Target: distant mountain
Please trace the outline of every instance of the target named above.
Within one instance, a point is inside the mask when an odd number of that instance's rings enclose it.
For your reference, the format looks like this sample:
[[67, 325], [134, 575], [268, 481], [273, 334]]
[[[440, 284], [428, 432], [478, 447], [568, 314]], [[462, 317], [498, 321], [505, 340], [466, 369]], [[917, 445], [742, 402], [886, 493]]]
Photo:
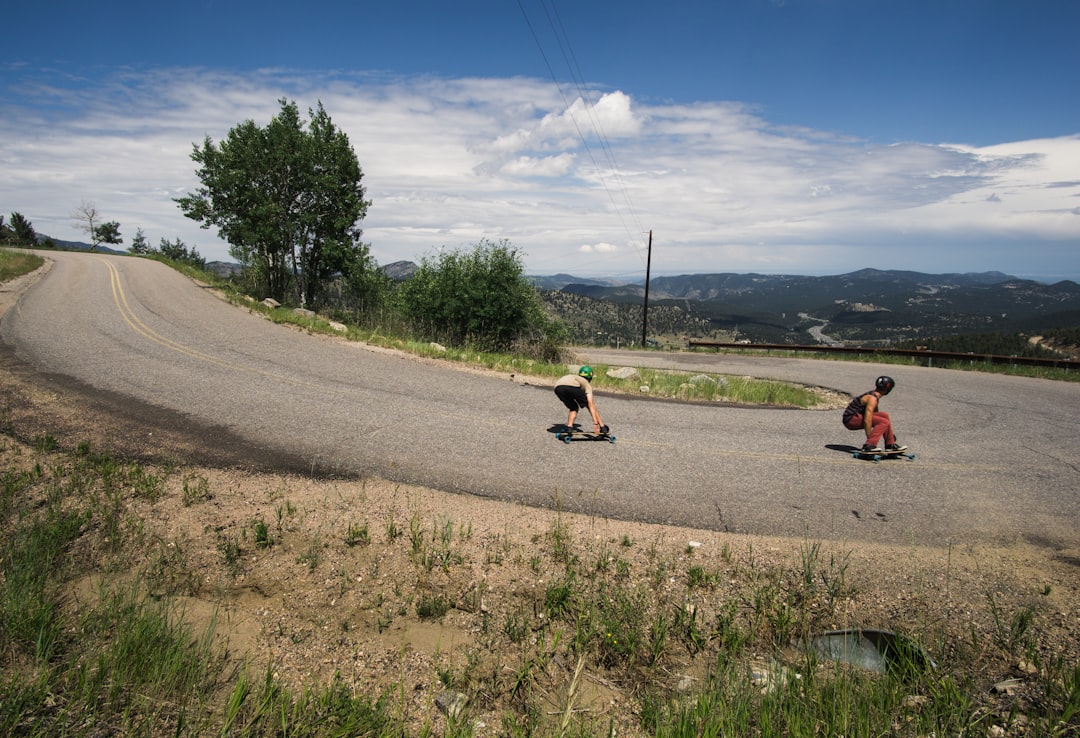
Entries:
[[617, 280], [605, 278], [584, 278], [566, 274], [557, 274], [553, 275], [532, 275], [527, 277], [537, 288], [544, 290], [560, 290], [571, 284], [606, 287], [615, 287], [624, 283]]
[[398, 261], [381, 267], [382, 271], [391, 279], [396, 280], [406, 279], [414, 273], [418, 267], [414, 262], [408, 261]]
[[239, 263], [231, 262], [212, 261], [205, 264], [206, 270], [211, 272], [222, 278], [229, 278], [240, 275], [242, 267]]
[[[410, 261], [398, 261], [379, 268], [391, 279], [396, 280], [406, 279], [416, 270], [417, 265]], [[228, 277], [235, 276], [240, 273], [241, 265], [236, 263], [215, 261], [206, 263], [206, 268], [222, 277]]]
[[[738, 335], [758, 342], [805, 343], [811, 326], [834, 339], [858, 343], [911, 341], [927, 336], [999, 331], [1028, 332], [1076, 326], [1080, 315], [1080, 286], [1069, 280], [1050, 285], [997, 272], [950, 274], [932, 274], [895, 270], [864, 269], [841, 275], [817, 277], [806, 276], [721, 273], [658, 277], [651, 280], [649, 295], [650, 313], [656, 306], [674, 306], [685, 312], [685, 326], [702, 321], [709, 327], [698, 335]], [[604, 286], [599, 279], [590, 284], [582, 281], [566, 284], [560, 291], [585, 299], [631, 305], [643, 304], [644, 285]]]
[[84, 250], [88, 251], [93, 250], [100, 253], [121, 254], [127, 253], [127, 251], [122, 249], [119, 250], [110, 248], [104, 245], [98, 245], [96, 249], [93, 249], [92, 244], [78, 241], [70, 241], [57, 239], [47, 236], [38, 235], [39, 245], [43, 246], [50, 241], [54, 248], [73, 250]]

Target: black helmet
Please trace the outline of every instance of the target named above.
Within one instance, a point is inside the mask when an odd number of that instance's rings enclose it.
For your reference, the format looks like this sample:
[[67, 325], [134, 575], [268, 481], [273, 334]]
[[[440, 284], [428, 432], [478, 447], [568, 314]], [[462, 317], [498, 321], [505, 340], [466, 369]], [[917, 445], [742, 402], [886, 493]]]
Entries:
[[875, 385], [877, 390], [886, 393], [890, 392], [895, 387], [896, 383], [894, 379], [888, 376], [881, 376], [876, 379]]

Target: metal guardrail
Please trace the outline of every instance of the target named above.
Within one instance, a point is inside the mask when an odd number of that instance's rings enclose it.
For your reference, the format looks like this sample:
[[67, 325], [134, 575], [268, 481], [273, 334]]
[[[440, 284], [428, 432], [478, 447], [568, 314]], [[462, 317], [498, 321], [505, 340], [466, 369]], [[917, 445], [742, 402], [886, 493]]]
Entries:
[[822, 353], [847, 354], [862, 354], [914, 358], [925, 360], [931, 365], [934, 360], [980, 362], [994, 364], [1007, 364], [1080, 370], [1080, 361], [1060, 359], [1025, 357], [973, 353], [867, 347], [815, 345], [799, 345], [719, 342], [688, 340], [688, 349], [701, 348]]

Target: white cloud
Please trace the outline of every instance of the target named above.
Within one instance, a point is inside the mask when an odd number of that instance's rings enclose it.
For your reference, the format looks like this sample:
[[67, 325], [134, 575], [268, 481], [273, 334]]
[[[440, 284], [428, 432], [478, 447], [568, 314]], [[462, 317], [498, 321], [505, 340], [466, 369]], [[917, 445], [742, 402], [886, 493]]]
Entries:
[[[119, 220], [127, 243], [140, 226], [151, 242], [178, 237], [210, 259], [227, 259], [227, 247], [180, 213], [173, 200], [198, 186], [189, 153], [207, 135], [220, 142], [234, 125], [249, 118], [265, 126], [286, 96], [305, 110], [321, 101], [336, 125], [347, 133], [362, 165], [372, 206], [362, 227], [379, 263], [418, 258], [438, 247], [467, 247], [481, 238], [507, 238], [523, 252], [533, 273], [627, 274], [643, 272], [642, 254], [650, 229], [655, 233], [653, 273], [721, 271], [832, 273], [868, 265], [934, 271], [972, 268], [1035, 273], [1056, 269], [1080, 277], [1080, 220], [1076, 216], [1080, 185], [1080, 135], [982, 147], [909, 143], [881, 146], [810, 130], [772, 127], [759, 111], [737, 103], [645, 104], [618, 90], [565, 102], [554, 85], [533, 79], [435, 79], [361, 75], [298, 76], [273, 70], [240, 76], [204, 70], [174, 69], [141, 74], [120, 73], [96, 83], [55, 78], [44, 84], [12, 73], [0, 98], [0, 209], [24, 213], [40, 232], [67, 239], [82, 238], [68, 214], [83, 200], [93, 201], [106, 218]], [[973, 249], [998, 255], [993, 263], [970, 257]]]
[[532, 177], [554, 177], [566, 174], [575, 160], [574, 154], [564, 153], [555, 156], [539, 157], [522, 156], [504, 165], [500, 171], [509, 176]]
[[619, 250], [617, 246], [609, 243], [602, 242], [595, 244], [586, 244], [579, 247], [579, 252], [587, 254], [608, 254], [617, 252]]

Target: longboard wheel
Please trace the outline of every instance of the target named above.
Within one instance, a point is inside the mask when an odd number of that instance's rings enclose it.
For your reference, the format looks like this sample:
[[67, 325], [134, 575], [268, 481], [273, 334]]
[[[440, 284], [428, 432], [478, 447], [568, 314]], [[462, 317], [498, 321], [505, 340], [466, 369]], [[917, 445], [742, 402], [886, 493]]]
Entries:
[[611, 443], [615, 443], [616, 439], [616, 437], [614, 436], [609, 436], [609, 442]]

